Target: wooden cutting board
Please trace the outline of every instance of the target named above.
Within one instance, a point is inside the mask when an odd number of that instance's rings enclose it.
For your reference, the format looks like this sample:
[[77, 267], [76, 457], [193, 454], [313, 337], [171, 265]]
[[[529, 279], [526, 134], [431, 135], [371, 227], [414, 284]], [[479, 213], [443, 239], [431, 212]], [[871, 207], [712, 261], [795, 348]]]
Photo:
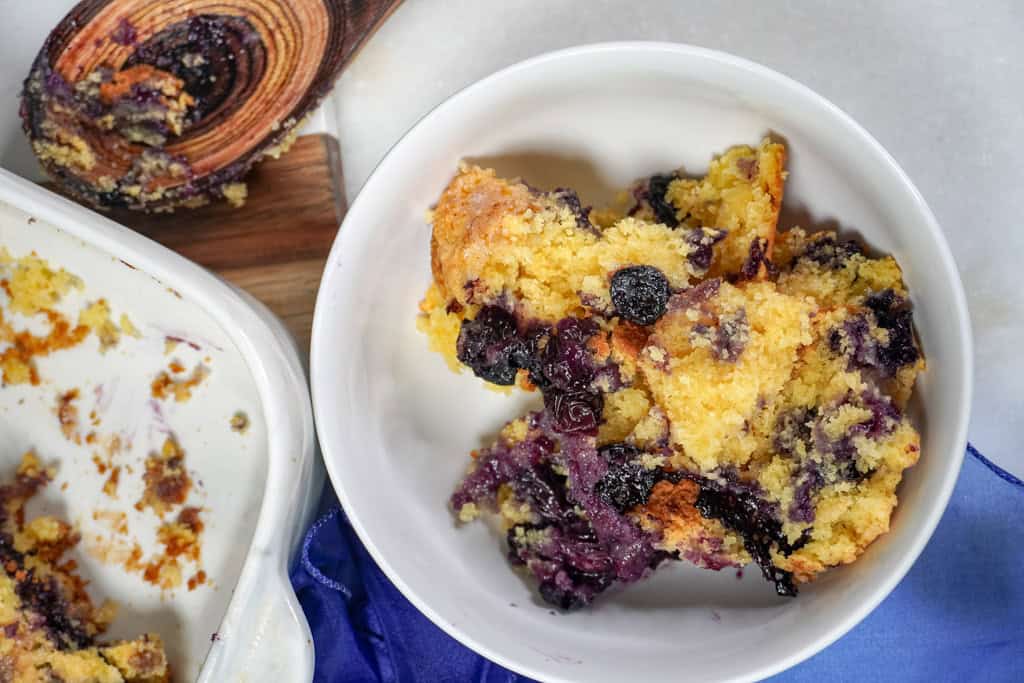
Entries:
[[346, 208], [338, 141], [330, 135], [300, 136], [289, 152], [276, 159], [259, 163], [245, 180], [250, 190], [245, 205], [237, 209], [223, 203], [165, 214], [146, 214], [124, 210], [110, 212], [110, 218], [147, 236], [211, 270], [253, 295], [285, 322], [303, 351], [308, 351], [315, 297], [326, 258]]

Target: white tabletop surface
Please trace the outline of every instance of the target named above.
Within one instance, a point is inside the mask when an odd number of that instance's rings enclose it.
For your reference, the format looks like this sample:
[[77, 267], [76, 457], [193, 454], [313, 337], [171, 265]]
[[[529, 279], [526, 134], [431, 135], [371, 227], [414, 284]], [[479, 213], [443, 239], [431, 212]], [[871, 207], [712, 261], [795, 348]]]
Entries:
[[[853, 116], [889, 150], [915, 182], [938, 217], [953, 250], [968, 294], [976, 342], [976, 386], [970, 440], [996, 462], [1024, 478], [1024, 365], [1024, 130], [1024, 3], [1007, 0], [984, 2], [853, 2], [846, 0], [772, 2], [740, 0], [695, 3], [667, 0], [406, 0], [361, 52], [342, 77], [321, 124], [339, 133], [348, 197], [353, 198], [379, 160], [413, 123], [452, 93], [495, 70], [546, 51], [585, 43], [615, 40], [656, 40], [682, 42], [722, 50], [763, 63], [810, 86]], [[0, 100], [11, 103], [0, 111], [0, 164], [27, 175], [38, 173], [17, 128], [15, 96], [36, 48], [61, 12], [50, 12], [52, 20], [23, 14], [25, 5], [17, 0], [0, 0]], [[66, 0], [33, 3], [33, 7], [71, 6]]]

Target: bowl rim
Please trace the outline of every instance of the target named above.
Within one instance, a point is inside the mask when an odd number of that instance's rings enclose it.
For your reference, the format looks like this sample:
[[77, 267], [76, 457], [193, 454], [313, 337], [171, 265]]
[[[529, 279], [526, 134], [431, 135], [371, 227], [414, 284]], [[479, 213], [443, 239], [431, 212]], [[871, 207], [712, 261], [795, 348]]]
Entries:
[[430, 121], [442, 116], [461, 102], [519, 72], [545, 66], [558, 61], [600, 53], [623, 52], [670, 53], [740, 71], [769, 82], [821, 108], [893, 172], [914, 205], [940, 255], [940, 266], [950, 277], [954, 298], [952, 303], [962, 356], [959, 381], [964, 388], [959, 405], [953, 442], [955, 450], [940, 485], [930, 513], [912, 543], [903, 552], [895, 569], [873, 589], [870, 599], [863, 602], [828, 629], [784, 658], [728, 680], [751, 681], [771, 677], [813, 656], [841, 638], [871, 613], [903, 579], [931, 538], [948, 505], [963, 463], [973, 388], [973, 341], [965, 291], [951, 249], [934, 215], [916, 186], [888, 151], [860, 124], [828, 99], [794, 79], [751, 60], [717, 50], [680, 43], [660, 41], [616, 41], [585, 44], [542, 53], [503, 68], [456, 91], [419, 118], [381, 157], [353, 200], [332, 245], [318, 289], [311, 335], [310, 370], [313, 410], [326, 469], [345, 514], [367, 551], [391, 582], [429, 620], [466, 647], [512, 671], [543, 681], [568, 681], [509, 658], [480, 642], [471, 634], [446, 621], [396, 573], [370, 537], [358, 513], [349, 507], [341, 473], [330, 453], [344, 453], [344, 444], [335, 442], [334, 430], [323, 427], [332, 421], [323, 412], [329, 390], [318, 377], [319, 358], [330, 351], [326, 341], [328, 312], [325, 293], [331, 290], [341, 249], [365, 193], [405, 140]]

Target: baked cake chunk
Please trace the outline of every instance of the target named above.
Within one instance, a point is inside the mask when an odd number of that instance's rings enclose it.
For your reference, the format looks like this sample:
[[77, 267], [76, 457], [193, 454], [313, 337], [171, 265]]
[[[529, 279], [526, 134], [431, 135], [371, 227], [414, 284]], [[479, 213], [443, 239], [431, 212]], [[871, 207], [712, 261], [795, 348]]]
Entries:
[[749, 278], [765, 275], [764, 262], [771, 258], [784, 189], [786, 152], [784, 146], [766, 139], [756, 149], [745, 145], [733, 147], [712, 161], [705, 177], [696, 179], [684, 177], [677, 173], [654, 175], [632, 188], [636, 203], [632, 214], [672, 226], [711, 227], [725, 231], [726, 236], [715, 248], [715, 257], [709, 273], [711, 277], [740, 273]]

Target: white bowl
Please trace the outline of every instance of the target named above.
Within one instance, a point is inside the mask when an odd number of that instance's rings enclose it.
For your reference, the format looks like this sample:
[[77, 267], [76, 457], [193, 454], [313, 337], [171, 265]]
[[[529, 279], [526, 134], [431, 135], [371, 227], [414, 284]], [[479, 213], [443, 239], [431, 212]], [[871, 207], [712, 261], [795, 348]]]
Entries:
[[[382, 161], [354, 202], [334, 244], [320, 289], [313, 330], [311, 363], [314, 409], [328, 472], [353, 525], [383, 571], [422, 612], [458, 640], [506, 667], [538, 679], [563, 681], [678, 680], [750, 680], [779, 672], [822, 649], [865, 617], [899, 582], [925, 545], [944, 510], [962, 461], [971, 391], [971, 345], [965, 298], [950, 251], [930, 210], [905, 174], [879, 144], [835, 106], [801, 85], [760, 66], [723, 54], [675, 44], [623, 43], [581, 47], [538, 57], [491, 76], [455, 95], [420, 121]], [[557, 615], [537, 600], [532, 587], [507, 566], [500, 535], [482, 523], [457, 529], [445, 502], [465, 469], [469, 450], [480, 446], [534, 397], [490, 393], [469, 373], [453, 375], [415, 329], [416, 306], [429, 281], [429, 227], [423, 218], [462, 158], [476, 159], [542, 187], [578, 187], [586, 203], [601, 203], [634, 178], [683, 165], [693, 173], [705, 168], [711, 155], [739, 142], [755, 143], [769, 131], [786, 140], [790, 155], [784, 228], [797, 216], [804, 227], [835, 221], [901, 262], [929, 367], [919, 380], [917, 405], [923, 438], [923, 458], [906, 474], [891, 532], [875, 543], [856, 564], [832, 571], [791, 599], [780, 599], [754, 568], [744, 573], [701, 571], [679, 563], [580, 612]]]

